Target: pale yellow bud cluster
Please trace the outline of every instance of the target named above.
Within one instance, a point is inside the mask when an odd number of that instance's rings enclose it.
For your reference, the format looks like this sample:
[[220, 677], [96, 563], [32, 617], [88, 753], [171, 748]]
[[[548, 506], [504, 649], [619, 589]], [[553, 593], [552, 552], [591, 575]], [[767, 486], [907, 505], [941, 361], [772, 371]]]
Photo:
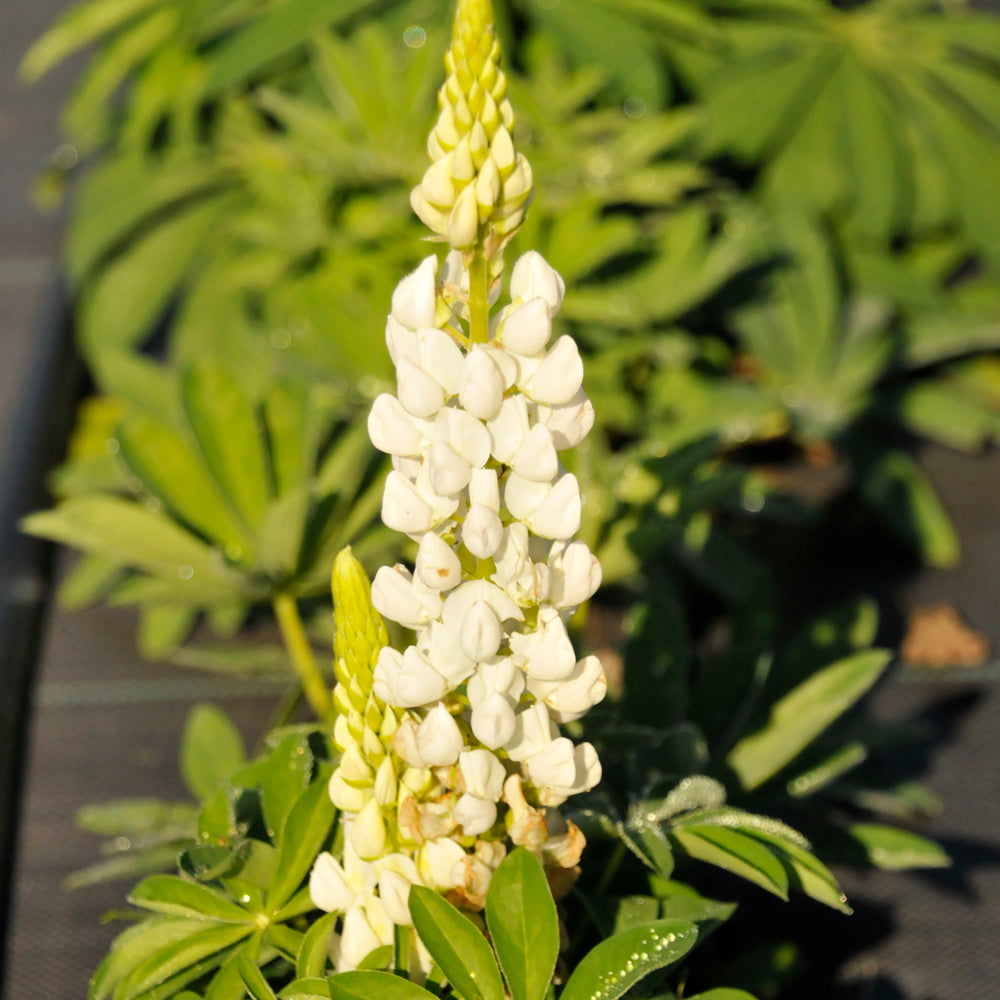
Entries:
[[427, 145], [433, 162], [410, 197], [416, 215], [455, 249], [467, 251], [478, 245], [487, 246], [487, 257], [520, 226], [532, 195], [532, 173], [526, 157], [514, 150], [512, 134], [514, 115], [506, 95], [507, 80], [500, 66], [501, 53], [489, 0], [458, 0], [452, 42], [444, 60], [449, 77], [438, 93], [440, 113]]
[[375, 858], [399, 847], [400, 840], [411, 839], [400, 833], [399, 814], [411, 815], [417, 799], [435, 791], [437, 783], [429, 770], [409, 767], [392, 749], [394, 735], [410, 713], [386, 705], [372, 693], [373, 670], [380, 650], [389, 643], [385, 624], [371, 603], [371, 587], [364, 570], [347, 547], [336, 558], [333, 573], [335, 675], [337, 680], [333, 695], [336, 713], [333, 741], [343, 756], [330, 781], [330, 797], [338, 808], [354, 817], [350, 836], [361, 859]]

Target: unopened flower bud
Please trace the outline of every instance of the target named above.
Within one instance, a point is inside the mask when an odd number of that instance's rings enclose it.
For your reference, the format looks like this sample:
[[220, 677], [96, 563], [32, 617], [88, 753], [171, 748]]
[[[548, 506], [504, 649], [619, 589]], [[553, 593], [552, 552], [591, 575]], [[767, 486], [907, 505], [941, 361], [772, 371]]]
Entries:
[[497, 550], [503, 539], [503, 527], [498, 515], [495, 511], [481, 504], [474, 504], [470, 508], [462, 528], [462, 540], [467, 549], [478, 558], [484, 559], [491, 558]]
[[542, 297], [536, 297], [528, 300], [522, 305], [512, 310], [503, 321], [502, 340], [504, 347], [519, 354], [534, 356], [543, 351], [551, 336], [552, 327], [550, 306]]
[[392, 316], [405, 327], [414, 330], [419, 328], [432, 326], [434, 321], [436, 292], [435, 283], [437, 260], [435, 256], [429, 256], [422, 261], [418, 268], [400, 281], [392, 295]]
[[565, 284], [562, 278], [544, 259], [537, 251], [528, 251], [517, 260], [512, 271], [510, 285], [511, 296], [525, 301], [538, 297], [542, 298], [548, 305], [553, 315], [559, 311], [565, 291]]
[[386, 845], [386, 830], [381, 808], [376, 799], [371, 798], [357, 816], [350, 830], [351, 842], [361, 859], [372, 860], [384, 853]]

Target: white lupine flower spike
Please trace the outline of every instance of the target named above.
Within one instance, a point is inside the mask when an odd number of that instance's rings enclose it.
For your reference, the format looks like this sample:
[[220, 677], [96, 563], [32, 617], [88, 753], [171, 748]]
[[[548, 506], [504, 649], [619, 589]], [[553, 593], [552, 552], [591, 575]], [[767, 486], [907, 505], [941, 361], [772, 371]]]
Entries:
[[[395, 288], [385, 338], [396, 373], [396, 392], [376, 398], [367, 423], [372, 444], [393, 458], [383, 493], [382, 520], [417, 543], [415, 565], [379, 568], [370, 589], [357, 563], [339, 556], [335, 576], [337, 680], [334, 738], [342, 756], [330, 782], [330, 796], [341, 811], [343, 858], [321, 855], [309, 883], [315, 905], [344, 916], [333, 951], [338, 971], [357, 967], [372, 949], [392, 940], [392, 925], [410, 924], [407, 901], [411, 885], [428, 886], [469, 909], [482, 909], [492, 873], [512, 845], [525, 844], [568, 885], [585, 841], [556, 808], [569, 797], [594, 787], [601, 779], [600, 761], [591, 743], [576, 745], [559, 730], [603, 699], [608, 685], [596, 656], [578, 657], [567, 629], [569, 619], [600, 585], [601, 565], [585, 543], [575, 539], [583, 508], [579, 482], [562, 462], [593, 426], [593, 408], [583, 389], [583, 364], [574, 339], [553, 326], [565, 293], [564, 281], [539, 253], [530, 250], [514, 263], [503, 304], [503, 252], [531, 202], [531, 169], [511, 137], [513, 121], [489, 0], [459, 0], [437, 121], [427, 145], [432, 162], [410, 198], [415, 212], [451, 250], [443, 262], [430, 255]], [[415, 633], [406, 649], [391, 648], [379, 614]]]

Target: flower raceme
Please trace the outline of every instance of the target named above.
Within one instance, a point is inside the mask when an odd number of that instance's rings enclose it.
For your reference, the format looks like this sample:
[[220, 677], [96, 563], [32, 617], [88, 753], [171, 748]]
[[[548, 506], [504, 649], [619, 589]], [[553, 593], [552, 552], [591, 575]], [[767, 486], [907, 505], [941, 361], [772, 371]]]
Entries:
[[[604, 697], [607, 686], [601, 663], [594, 655], [578, 659], [566, 627], [573, 613], [601, 584], [600, 562], [578, 538], [582, 509], [579, 483], [559, 459], [591, 431], [595, 413], [582, 387], [583, 365], [573, 338], [552, 335], [565, 290], [563, 280], [536, 251], [523, 254], [510, 271], [508, 302], [499, 309], [503, 248], [520, 224], [531, 195], [530, 167], [512, 148], [512, 120], [488, 0], [459, 0], [439, 118], [428, 144], [433, 164], [413, 193], [414, 210], [452, 248], [443, 262], [430, 255], [396, 286], [385, 337], [396, 375], [396, 391], [376, 398], [367, 423], [373, 445], [393, 458], [381, 503], [384, 524], [416, 542], [415, 566], [381, 567], [370, 585], [349, 551], [339, 557], [333, 574], [336, 633], [335, 741], [342, 754], [329, 786], [344, 832], [341, 856], [320, 855], [310, 881], [311, 898], [319, 908], [344, 915], [334, 947], [338, 972], [356, 967], [371, 951], [394, 941], [394, 927], [410, 923], [406, 902], [411, 885], [428, 886], [470, 910], [482, 909], [489, 882], [510, 844], [526, 845], [542, 859], [557, 897], [572, 884], [585, 839], [557, 809], [567, 798], [596, 786], [602, 771], [595, 749], [562, 736], [558, 725], [576, 720]], [[380, 615], [414, 632], [414, 642], [401, 651], [391, 647]], [[409, 969], [426, 969], [426, 954], [416, 935], [410, 935]]]

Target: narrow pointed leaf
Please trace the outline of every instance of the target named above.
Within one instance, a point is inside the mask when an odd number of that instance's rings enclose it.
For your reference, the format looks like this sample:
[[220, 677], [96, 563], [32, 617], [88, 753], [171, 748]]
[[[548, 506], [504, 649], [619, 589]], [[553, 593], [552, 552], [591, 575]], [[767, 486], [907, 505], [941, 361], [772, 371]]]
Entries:
[[671, 831], [671, 836], [687, 854], [694, 858], [716, 866], [746, 879], [782, 898], [787, 900], [788, 880], [784, 867], [774, 854], [752, 837], [735, 830], [719, 827], [687, 827]]
[[360, 971], [341, 973], [329, 978], [329, 990], [332, 1000], [412, 1000], [434, 1000], [435, 995], [420, 987], [391, 973], [380, 971]]
[[494, 874], [486, 897], [486, 917], [491, 939], [499, 960], [512, 1000], [542, 1000], [550, 984], [559, 951], [559, 932], [556, 908], [541, 864], [525, 847], [519, 847], [505, 858]]
[[952, 863], [945, 851], [935, 842], [906, 830], [885, 825], [861, 823], [849, 826], [849, 832], [865, 849], [872, 864], [880, 868], [894, 870], [922, 868], [949, 867]]
[[171, 875], [154, 875], [142, 881], [129, 895], [129, 901], [135, 905], [157, 912], [227, 923], [253, 923], [254, 916], [223, 894], [206, 886]]
[[648, 974], [678, 961], [695, 945], [699, 934], [694, 924], [671, 919], [658, 921], [617, 934], [596, 945], [578, 964], [561, 995], [560, 1000], [615, 1000]]
[[504, 992], [499, 968], [485, 937], [467, 918], [434, 891], [415, 885], [409, 895], [409, 906], [414, 926], [431, 955], [441, 968], [454, 989], [464, 1000], [503, 1000]]

